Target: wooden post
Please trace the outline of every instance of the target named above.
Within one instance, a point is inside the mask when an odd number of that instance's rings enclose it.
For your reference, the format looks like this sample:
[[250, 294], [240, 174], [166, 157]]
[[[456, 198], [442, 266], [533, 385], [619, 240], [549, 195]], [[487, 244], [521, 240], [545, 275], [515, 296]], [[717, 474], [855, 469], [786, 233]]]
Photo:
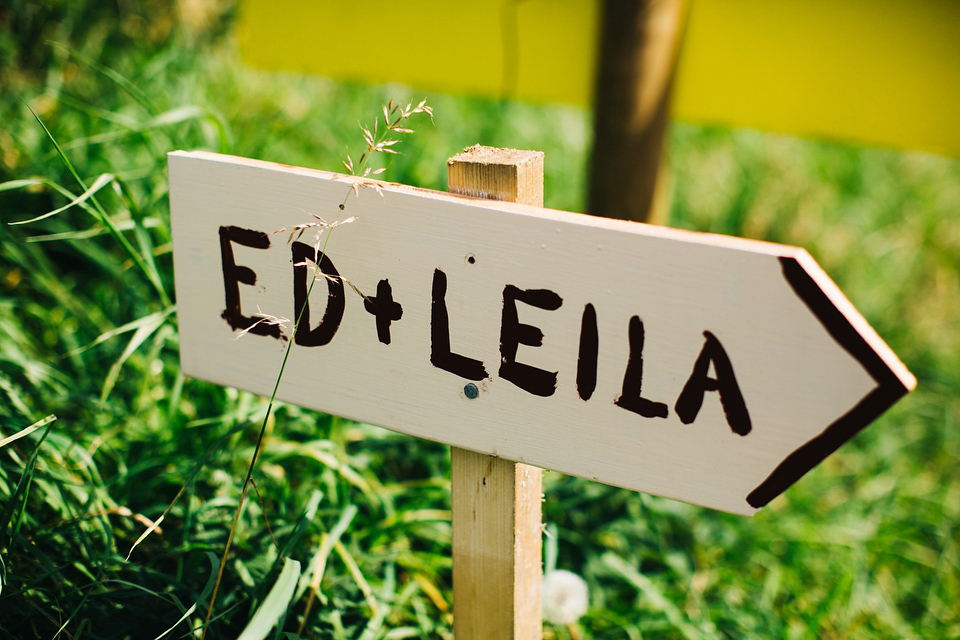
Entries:
[[590, 170], [588, 214], [658, 223], [665, 223], [669, 205], [665, 185], [666, 179], [662, 157], [667, 125], [669, 99], [689, 0], [604, 0], [603, 5], [602, 28], [595, 103], [594, 144]]
[[[451, 447], [453, 550], [454, 627], [456, 640], [531, 640], [541, 638], [541, 520], [542, 472], [540, 468], [458, 448]], [[543, 153], [491, 148], [477, 145], [448, 160], [448, 188], [452, 193], [543, 206]]]

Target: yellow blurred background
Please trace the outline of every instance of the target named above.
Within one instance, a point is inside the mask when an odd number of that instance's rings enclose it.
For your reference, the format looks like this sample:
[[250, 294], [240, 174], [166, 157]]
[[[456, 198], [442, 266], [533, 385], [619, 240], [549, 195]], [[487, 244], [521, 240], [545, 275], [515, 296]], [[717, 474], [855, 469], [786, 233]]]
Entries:
[[[777, 0], [692, 0], [673, 101], [673, 118], [685, 122], [754, 128], [781, 133], [960, 156], [960, 0]], [[599, 31], [600, 0], [460, 0], [456, 2], [364, 0], [245, 0], [240, 7], [237, 36], [245, 62], [257, 68], [310, 73], [349, 81], [405, 84], [417, 89], [589, 106], [592, 100]]]

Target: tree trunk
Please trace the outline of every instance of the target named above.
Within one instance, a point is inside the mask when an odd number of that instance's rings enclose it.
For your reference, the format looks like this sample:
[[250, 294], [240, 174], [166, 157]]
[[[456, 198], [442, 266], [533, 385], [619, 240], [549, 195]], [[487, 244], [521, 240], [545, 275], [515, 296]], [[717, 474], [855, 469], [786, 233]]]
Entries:
[[688, 2], [684, 0], [605, 0], [603, 4], [601, 44], [595, 105], [594, 146], [591, 163], [588, 212], [595, 215], [648, 222], [665, 222], [668, 205], [665, 192], [662, 159], [670, 96]]

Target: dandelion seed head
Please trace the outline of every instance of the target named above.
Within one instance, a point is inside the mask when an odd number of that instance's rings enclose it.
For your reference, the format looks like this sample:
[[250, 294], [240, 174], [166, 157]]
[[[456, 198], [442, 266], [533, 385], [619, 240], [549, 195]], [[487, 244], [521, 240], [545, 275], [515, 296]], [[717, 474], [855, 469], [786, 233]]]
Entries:
[[584, 580], [576, 574], [563, 570], [554, 570], [544, 576], [542, 584], [542, 606], [544, 619], [555, 624], [571, 624], [575, 622], [587, 611], [589, 602], [589, 595], [587, 586]]

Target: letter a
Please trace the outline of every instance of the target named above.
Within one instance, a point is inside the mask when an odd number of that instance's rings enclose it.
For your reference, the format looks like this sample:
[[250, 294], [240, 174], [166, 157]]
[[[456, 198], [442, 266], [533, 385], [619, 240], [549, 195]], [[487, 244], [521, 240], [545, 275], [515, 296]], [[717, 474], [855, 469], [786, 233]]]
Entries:
[[[686, 383], [675, 405], [675, 411], [684, 424], [690, 424], [695, 420], [702, 405], [705, 391], [717, 391], [728, 424], [734, 433], [744, 436], [750, 433], [752, 426], [745, 402], [738, 386], [730, 360], [718, 339], [708, 331], [704, 331], [705, 343], [695, 363], [690, 377]], [[711, 361], [717, 378], [708, 377]]]

